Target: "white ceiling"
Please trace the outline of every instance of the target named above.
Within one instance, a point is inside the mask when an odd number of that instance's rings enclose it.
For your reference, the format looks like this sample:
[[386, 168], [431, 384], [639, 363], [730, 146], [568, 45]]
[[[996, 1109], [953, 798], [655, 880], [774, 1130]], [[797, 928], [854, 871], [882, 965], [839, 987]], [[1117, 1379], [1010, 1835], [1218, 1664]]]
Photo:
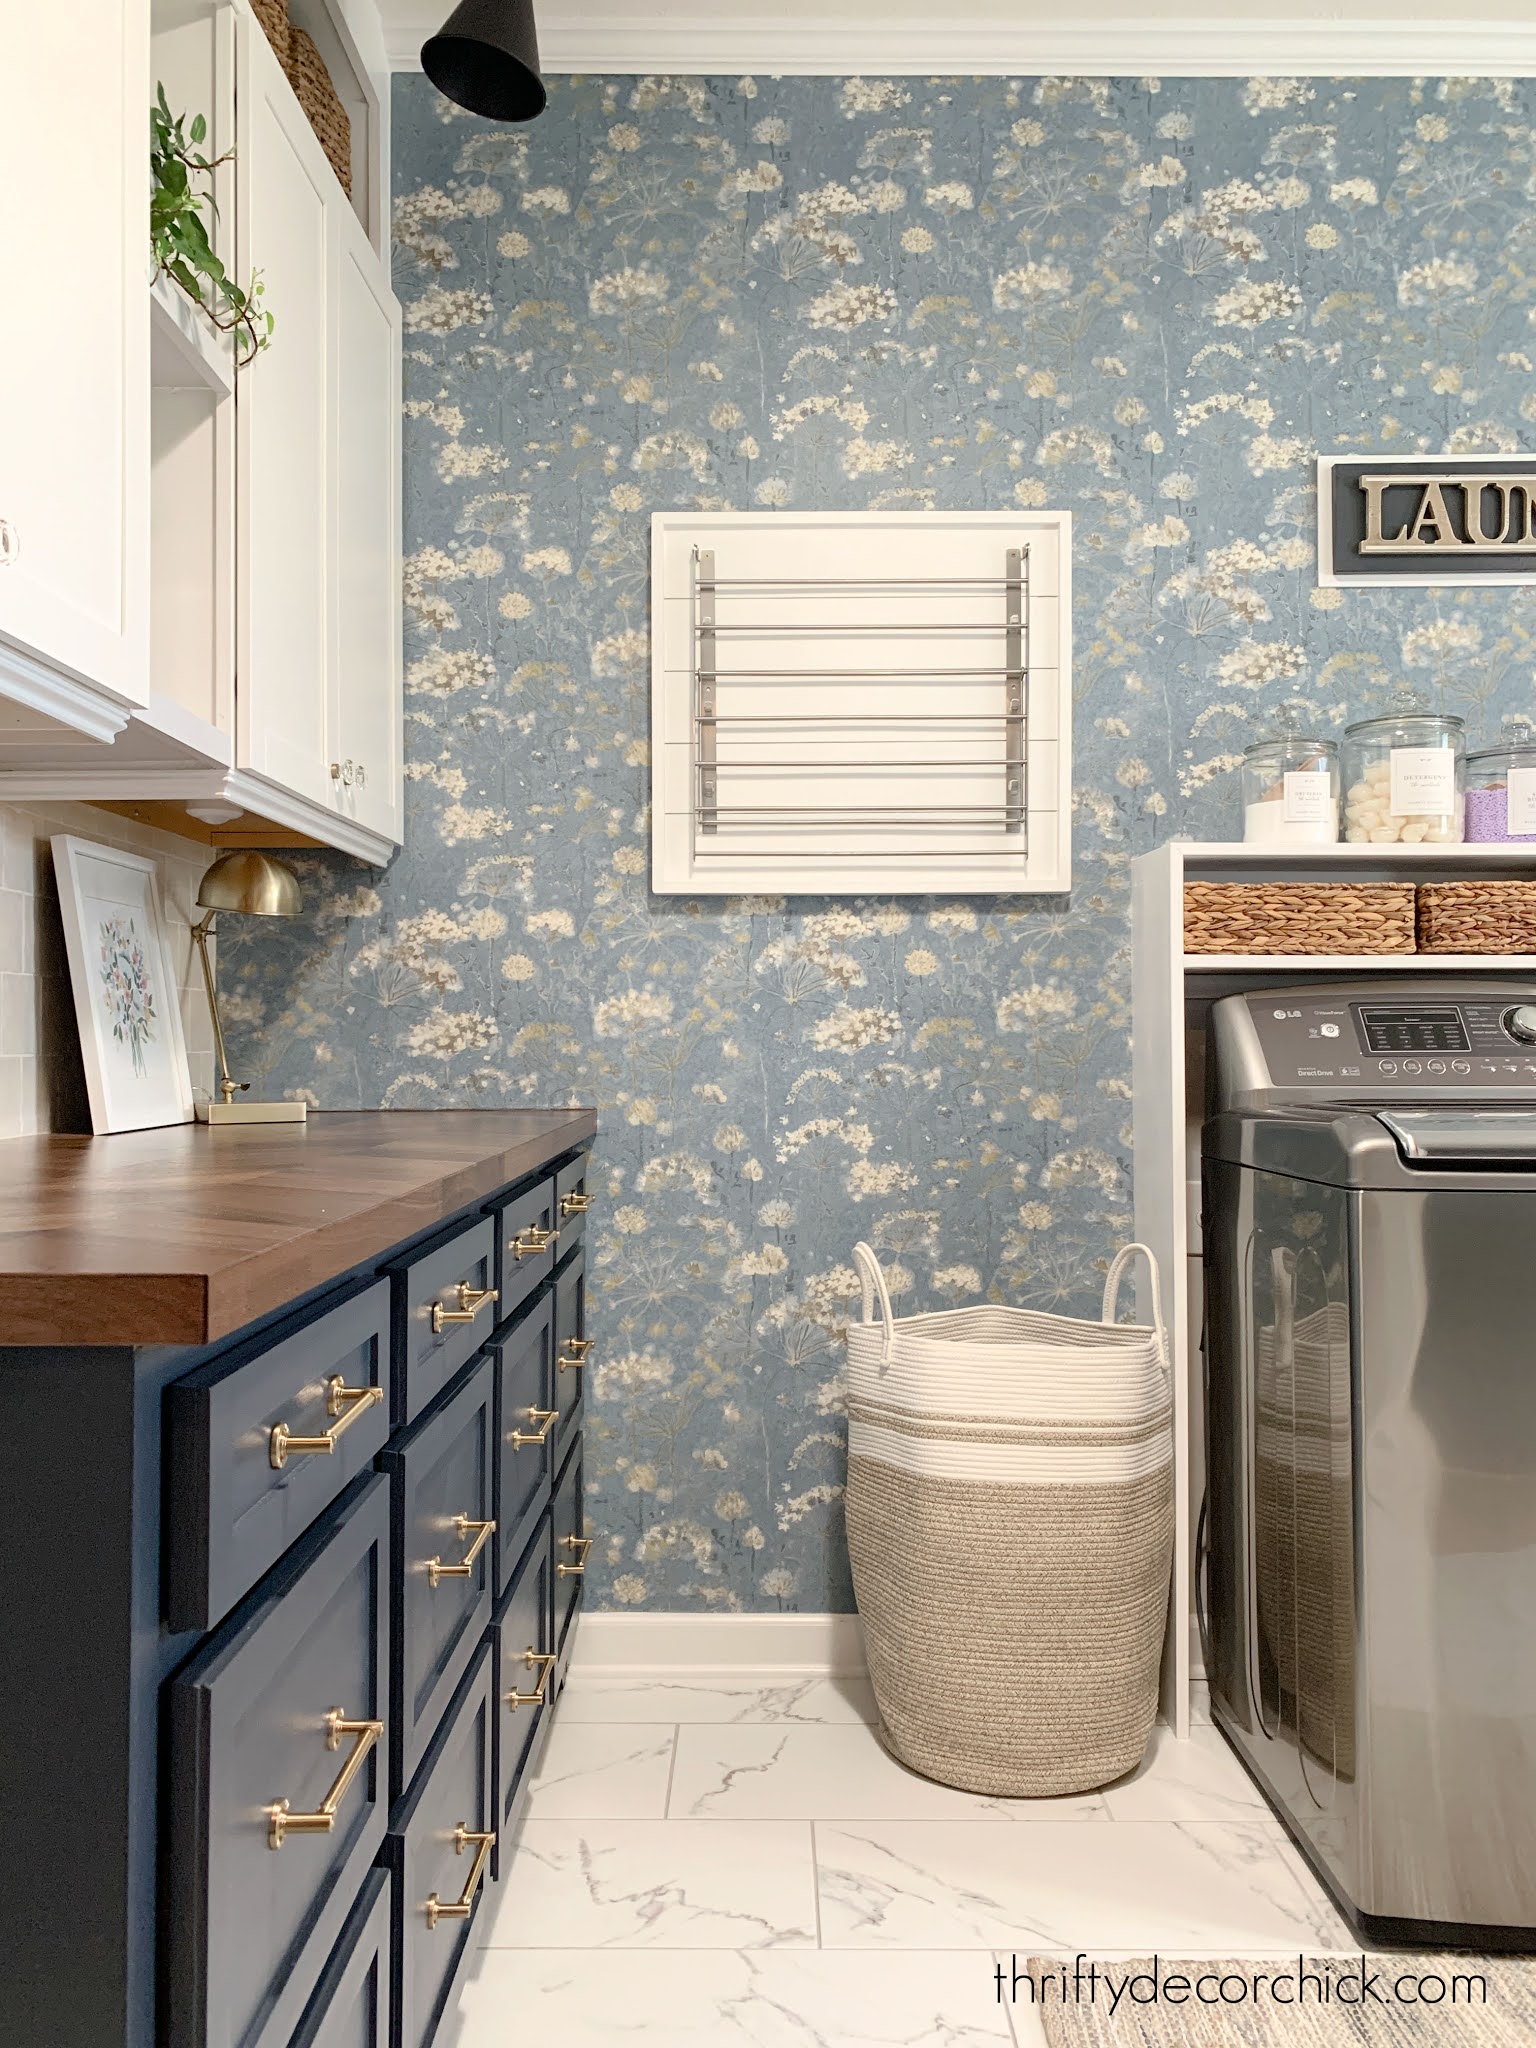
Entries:
[[[1010, 72], [1237, 75], [1259, 72], [1519, 75], [1536, 72], [1536, 15], [1529, 0], [1473, 0], [1463, 12], [1437, 0], [1268, 0], [1261, 13], [1244, 10], [1232, 0], [1181, 0], [1175, 13], [1151, 0], [1048, 0], [965, 0], [950, 14], [920, 0], [779, 0], [770, 14], [759, 1], [636, 6], [629, 0], [583, 0], [577, 8], [536, 0], [542, 63], [547, 71], [838, 73]], [[413, 65], [422, 40], [440, 25], [454, 0], [379, 0], [391, 59], [398, 68]]]

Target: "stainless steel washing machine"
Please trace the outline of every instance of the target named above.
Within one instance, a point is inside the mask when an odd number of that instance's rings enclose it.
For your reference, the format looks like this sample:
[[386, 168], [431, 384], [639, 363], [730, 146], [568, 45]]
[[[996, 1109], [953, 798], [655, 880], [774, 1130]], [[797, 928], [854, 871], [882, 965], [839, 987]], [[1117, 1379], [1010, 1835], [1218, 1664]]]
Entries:
[[1203, 1132], [1206, 1414], [1208, 1472], [1207, 1659], [1214, 1717], [1358, 1933], [1384, 1943], [1536, 1950], [1536, 985], [1385, 976], [1347, 986], [1315, 984], [1226, 997], [1214, 1006], [1210, 1039], [1212, 1112]]

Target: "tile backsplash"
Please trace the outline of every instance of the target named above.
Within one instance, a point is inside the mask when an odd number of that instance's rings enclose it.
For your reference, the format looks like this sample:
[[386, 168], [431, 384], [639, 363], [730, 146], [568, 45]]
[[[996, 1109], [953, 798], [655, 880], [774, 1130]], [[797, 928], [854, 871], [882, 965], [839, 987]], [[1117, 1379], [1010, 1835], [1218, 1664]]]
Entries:
[[0, 804], [0, 1139], [41, 1132], [91, 1129], [49, 841], [53, 834], [65, 832], [154, 858], [158, 867], [162, 906], [180, 991], [182, 1015], [195, 1093], [207, 1096], [214, 1080], [212, 1027], [190, 933], [199, 881], [214, 856], [210, 848], [82, 804]]

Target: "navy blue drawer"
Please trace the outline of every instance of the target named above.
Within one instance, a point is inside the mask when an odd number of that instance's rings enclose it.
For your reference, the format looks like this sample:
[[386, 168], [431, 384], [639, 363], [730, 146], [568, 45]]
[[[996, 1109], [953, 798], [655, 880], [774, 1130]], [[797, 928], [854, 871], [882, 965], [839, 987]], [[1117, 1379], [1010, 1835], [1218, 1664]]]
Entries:
[[580, 1247], [558, 1270], [554, 1286], [556, 1383], [554, 1404], [560, 1416], [555, 1428], [555, 1468], [559, 1470], [580, 1423], [588, 1359], [593, 1347], [586, 1334], [585, 1252]]
[[355, 1485], [169, 1684], [168, 1809], [163, 1861], [166, 2040], [170, 2048], [288, 2048], [384, 1838], [386, 1788], [383, 1755], [389, 1661], [389, 1499], [387, 1482], [372, 1474]]
[[559, 1251], [559, 1226], [556, 1219], [555, 1183], [551, 1177], [521, 1187], [508, 1199], [499, 1199], [487, 1209], [496, 1230], [496, 1267], [499, 1298], [498, 1313], [504, 1318], [525, 1301], [550, 1274]]
[[549, 1502], [557, 1417], [553, 1398], [554, 1303], [547, 1293], [519, 1323], [503, 1334], [492, 1348], [497, 1372], [496, 1582], [498, 1595], [504, 1592], [536, 1521]]
[[327, 1965], [308, 2010], [293, 2037], [292, 2048], [390, 2048], [392, 1933], [391, 1879], [387, 1870], [376, 1868], [368, 1873], [358, 1902]]
[[490, 1219], [476, 1219], [386, 1269], [392, 1285], [396, 1425], [413, 1423], [488, 1338], [498, 1318], [494, 1229]]
[[593, 1196], [588, 1192], [587, 1177], [590, 1155], [584, 1152], [558, 1169], [555, 1180], [557, 1226], [561, 1232], [557, 1256], [564, 1257], [585, 1237], [585, 1217], [593, 1204]]
[[393, 2005], [396, 2048], [426, 2048], [456, 1994], [477, 1946], [476, 1924], [487, 1909], [486, 1891], [495, 1830], [495, 1798], [492, 1771], [493, 1692], [491, 1647], [487, 1642], [471, 1667], [408, 1799], [386, 1838], [386, 1858], [395, 1878], [395, 1976]]
[[492, 1358], [486, 1355], [433, 1414], [390, 1445], [379, 1462], [391, 1479], [396, 1567], [393, 1589], [394, 1649], [391, 1767], [392, 1798], [398, 1798], [408, 1785], [491, 1617], [495, 1521], [492, 1512], [495, 1378]]
[[583, 1492], [583, 1452], [578, 1441], [557, 1484], [552, 1507], [553, 1547], [553, 1632], [551, 1648], [561, 1655], [582, 1594], [591, 1542], [585, 1535]]
[[389, 1434], [389, 1287], [375, 1281], [296, 1327], [290, 1323], [222, 1356], [169, 1387], [165, 1397], [167, 1469], [165, 1606], [172, 1630], [207, 1630], [217, 1623], [360, 1473], [367, 1470]]
[[532, 1759], [554, 1698], [552, 1624], [552, 1560], [550, 1519], [546, 1514], [540, 1521], [516, 1570], [493, 1624], [496, 1699], [495, 1772], [499, 1840], [508, 1848], [497, 1847], [493, 1873], [499, 1878], [510, 1856], [511, 1836], [524, 1799]]

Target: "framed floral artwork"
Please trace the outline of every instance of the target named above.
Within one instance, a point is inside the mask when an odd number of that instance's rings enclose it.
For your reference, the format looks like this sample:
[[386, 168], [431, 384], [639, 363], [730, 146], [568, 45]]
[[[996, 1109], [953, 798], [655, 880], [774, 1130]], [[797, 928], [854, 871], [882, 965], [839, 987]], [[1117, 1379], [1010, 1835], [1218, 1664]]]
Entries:
[[64, 834], [51, 841], [93, 1130], [103, 1134], [192, 1121], [194, 1108], [177, 985], [166, 941], [155, 864], [146, 858]]

